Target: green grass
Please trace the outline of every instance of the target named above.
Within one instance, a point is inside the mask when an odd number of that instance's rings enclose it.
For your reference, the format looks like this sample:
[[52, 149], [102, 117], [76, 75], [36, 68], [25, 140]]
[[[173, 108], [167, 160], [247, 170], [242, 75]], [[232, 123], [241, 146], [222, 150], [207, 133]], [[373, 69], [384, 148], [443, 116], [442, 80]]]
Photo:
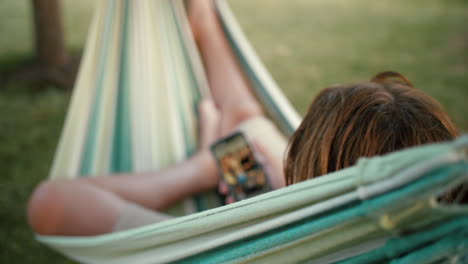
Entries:
[[0, 93], [0, 168], [2, 168], [2, 177], [0, 181], [0, 217], [1, 221], [0, 234], [0, 263], [54, 263], [63, 262], [62, 257], [33, 240], [33, 234], [29, 229], [26, 223], [26, 216], [25, 212], [28, 197], [35, 185], [46, 176], [51, 163], [55, 145], [60, 134], [61, 125], [67, 105], [68, 96], [55, 90], [47, 90], [37, 94], [28, 93], [26, 87], [16, 86], [14, 90]]
[[[240, 22], [268, 68], [298, 110], [303, 113], [316, 92], [323, 87], [338, 83], [345, 83], [366, 80], [379, 71], [391, 69], [403, 73], [418, 87], [441, 101], [460, 128], [468, 132], [468, 29], [466, 25], [468, 14], [468, 3], [460, 0], [378, 0], [286, 0], [235, 0], [233, 6]], [[33, 234], [27, 226], [25, 212], [27, 199], [34, 186], [46, 177], [60, 133], [70, 94], [52, 88], [39, 92], [25, 82], [14, 82], [0, 90], [0, 165], [3, 174], [0, 180], [0, 263], [63, 263], [68, 261], [64, 258], [34, 241]], [[3, 36], [0, 41], [0, 70], [33, 55], [30, 10], [28, 1], [1, 1], [0, 6], [0, 31]], [[72, 49], [79, 50], [83, 45], [91, 14], [91, 0], [83, 1], [65, 0], [64, 5], [64, 17], [66, 22], [67, 42]]]
[[257, 0], [255, 5], [262, 6], [262, 11], [250, 7], [252, 1], [238, 0], [235, 7], [238, 18], [262, 58], [275, 78], [299, 111], [303, 113], [317, 91], [332, 84], [356, 82], [370, 79], [372, 75], [385, 70], [395, 70], [407, 76], [417, 87], [438, 99], [446, 108], [455, 121], [464, 131], [468, 131], [468, 119], [466, 103], [468, 99], [468, 30], [466, 23], [468, 17], [468, 4], [462, 1], [426, 0], [397, 1], [346, 0], [282, 1]]
[[[12, 55], [21, 54], [25, 54], [32, 55], [34, 47], [33, 21], [31, 6], [31, 1], [5, 1], [0, 4], [0, 31], [2, 35], [0, 43], [0, 58], [8, 57]], [[70, 0], [59, 1], [62, 7], [62, 15], [64, 22], [64, 26], [66, 33], [66, 42], [71, 49], [81, 49], [83, 45], [92, 14], [93, 0], [82, 0], [78, 1]]]

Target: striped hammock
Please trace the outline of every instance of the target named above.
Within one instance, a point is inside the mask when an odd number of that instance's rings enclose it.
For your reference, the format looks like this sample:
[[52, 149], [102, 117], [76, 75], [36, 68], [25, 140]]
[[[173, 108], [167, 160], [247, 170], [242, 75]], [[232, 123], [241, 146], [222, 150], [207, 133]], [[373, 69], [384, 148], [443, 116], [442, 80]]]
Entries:
[[[197, 106], [201, 98], [210, 96], [202, 64], [191, 33], [182, 1], [156, 0], [152, 1], [104, 0], [98, 2], [90, 30], [69, 111], [50, 175], [51, 178], [96, 175], [120, 172], [157, 170], [184, 160], [197, 149]], [[246, 39], [225, 3], [219, 2], [223, 25], [231, 42], [238, 44], [235, 51], [253, 85], [254, 91], [270, 116], [287, 136], [299, 125], [300, 117], [270, 76]], [[178, 215], [191, 213], [220, 205], [215, 196], [206, 194], [186, 201], [170, 212]]]
[[[376, 158], [359, 160], [357, 166], [226, 206], [205, 210], [218, 205], [215, 195], [205, 194], [189, 199], [172, 209], [172, 213], [186, 216], [129, 230], [92, 237], [57, 237], [36, 235], [38, 240], [74, 259], [86, 263], [290, 263], [294, 262], [325, 263], [339, 262], [348, 263], [429, 263], [448, 260], [466, 260], [468, 249], [468, 207], [442, 204], [433, 198], [468, 179], [468, 163], [463, 151], [468, 150], [468, 138], [462, 138], [455, 142], [415, 148]], [[68, 115], [49, 178], [88, 176], [119, 172], [156, 170], [184, 160], [197, 149], [197, 105], [201, 98], [210, 96], [199, 55], [191, 34], [182, 0], [98, 0]], [[239, 27], [226, 2], [218, 0], [217, 8], [226, 35], [259, 100], [270, 117], [286, 135], [290, 135], [300, 122], [300, 118], [265, 69]]]

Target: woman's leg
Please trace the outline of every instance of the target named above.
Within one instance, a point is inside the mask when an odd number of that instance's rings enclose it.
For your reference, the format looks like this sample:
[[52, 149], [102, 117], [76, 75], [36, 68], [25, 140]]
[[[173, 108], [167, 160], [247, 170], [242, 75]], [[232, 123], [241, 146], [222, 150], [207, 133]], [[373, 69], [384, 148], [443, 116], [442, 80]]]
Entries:
[[209, 152], [208, 147], [216, 137], [219, 117], [213, 104], [207, 100], [200, 104], [201, 121], [201, 150], [188, 160], [176, 166], [153, 173], [140, 173], [72, 179], [48, 180], [38, 186], [31, 196], [28, 208], [28, 216], [30, 224], [36, 233], [47, 235], [95, 235], [111, 232], [126, 206], [129, 202], [154, 210], [162, 210], [177, 201], [202, 191], [215, 188], [218, 182], [216, 163]]
[[[242, 70], [238, 63], [226, 38], [216, 12], [214, 0], [191, 0], [189, 3], [189, 15], [190, 21], [204, 64], [213, 98], [221, 113], [220, 132], [220, 136], [224, 136], [230, 133], [237, 128], [242, 121], [264, 115], [262, 107], [252, 93]], [[280, 188], [284, 186], [284, 180], [282, 174], [282, 157], [276, 157], [270, 153], [270, 150], [264, 148], [257, 139], [253, 139], [256, 146], [260, 146], [260, 151], [256, 151], [258, 155], [264, 160], [264, 166], [268, 169], [274, 188]], [[227, 185], [220, 181], [219, 190], [223, 193], [227, 193]], [[232, 203], [232, 197], [228, 197], [227, 201]]]
[[245, 120], [256, 116], [263, 115], [262, 108], [252, 93], [240, 67], [234, 56], [229, 44], [225, 36], [215, 10], [214, 1], [210, 0], [191, 0], [189, 7], [189, 16], [192, 27], [203, 61], [214, 100], [221, 113], [221, 126], [220, 130], [221, 136], [231, 132], [241, 122]]

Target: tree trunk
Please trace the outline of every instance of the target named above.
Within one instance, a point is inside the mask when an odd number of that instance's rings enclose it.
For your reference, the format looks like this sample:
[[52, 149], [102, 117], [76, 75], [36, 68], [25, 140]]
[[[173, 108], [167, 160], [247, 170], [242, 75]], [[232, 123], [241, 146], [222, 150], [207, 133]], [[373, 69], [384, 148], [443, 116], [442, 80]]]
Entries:
[[62, 21], [60, 10], [60, 5], [58, 0], [32, 0], [35, 32], [35, 44], [37, 57], [41, 66], [50, 69], [55, 69], [63, 66], [68, 62], [69, 58], [65, 45]]

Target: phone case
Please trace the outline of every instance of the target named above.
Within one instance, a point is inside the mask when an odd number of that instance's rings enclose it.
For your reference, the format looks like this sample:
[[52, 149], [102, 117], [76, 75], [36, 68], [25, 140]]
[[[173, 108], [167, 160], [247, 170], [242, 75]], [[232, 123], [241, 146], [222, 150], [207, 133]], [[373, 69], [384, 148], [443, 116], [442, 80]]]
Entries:
[[229, 188], [229, 194], [233, 196], [236, 201], [248, 198], [270, 191], [271, 189], [268, 178], [261, 163], [256, 159], [252, 149], [244, 135], [240, 132], [237, 132], [229, 136], [218, 141], [211, 146], [211, 150], [217, 161], [218, 166], [222, 178]]

